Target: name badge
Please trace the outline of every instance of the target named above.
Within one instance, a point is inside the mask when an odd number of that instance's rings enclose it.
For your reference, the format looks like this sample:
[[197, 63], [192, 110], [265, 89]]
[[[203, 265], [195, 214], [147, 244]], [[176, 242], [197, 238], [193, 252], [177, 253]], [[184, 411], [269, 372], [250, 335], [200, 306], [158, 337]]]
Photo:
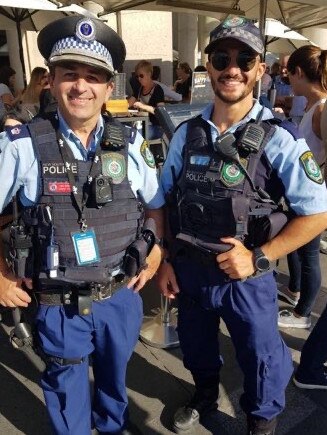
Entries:
[[99, 251], [95, 233], [94, 229], [90, 228], [83, 232], [72, 232], [71, 237], [73, 242], [76, 259], [79, 266], [84, 266], [96, 263], [100, 261]]

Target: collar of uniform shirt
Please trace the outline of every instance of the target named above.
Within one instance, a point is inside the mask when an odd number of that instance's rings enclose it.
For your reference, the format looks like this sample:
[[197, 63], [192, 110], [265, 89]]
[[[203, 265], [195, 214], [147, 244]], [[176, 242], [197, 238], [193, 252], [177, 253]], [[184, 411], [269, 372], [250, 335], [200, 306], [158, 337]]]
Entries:
[[89, 160], [94, 157], [96, 146], [100, 141], [104, 130], [104, 122], [102, 116], [100, 116], [95, 129], [93, 132], [92, 139], [88, 149], [85, 148], [78, 137], [75, 134], [68, 125], [58, 109], [58, 114], [59, 126], [60, 130], [68, 144], [72, 150], [75, 158], [85, 160]]
[[[256, 120], [257, 117], [262, 108], [262, 106], [257, 99], [253, 99], [253, 107], [243, 119], [227, 130], [232, 133], [241, 125], [247, 123], [252, 120]], [[214, 123], [210, 120], [214, 107], [212, 103], [205, 107], [201, 114], [203, 119], [207, 121], [217, 130], [218, 130]], [[274, 118], [272, 113], [269, 108], [265, 108], [264, 113], [262, 119], [264, 120]]]

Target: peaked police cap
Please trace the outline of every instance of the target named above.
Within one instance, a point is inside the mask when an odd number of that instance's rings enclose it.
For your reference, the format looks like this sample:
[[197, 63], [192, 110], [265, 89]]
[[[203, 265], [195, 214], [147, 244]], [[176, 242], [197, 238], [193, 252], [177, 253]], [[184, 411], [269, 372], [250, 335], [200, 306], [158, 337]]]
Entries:
[[93, 18], [78, 16], [70, 16], [54, 21], [42, 29], [39, 34], [37, 40], [39, 51], [46, 60], [48, 65], [53, 65], [68, 61], [73, 61], [97, 67], [102, 69], [111, 74], [122, 66], [126, 56], [126, 50], [124, 42], [116, 32], [101, 21]]

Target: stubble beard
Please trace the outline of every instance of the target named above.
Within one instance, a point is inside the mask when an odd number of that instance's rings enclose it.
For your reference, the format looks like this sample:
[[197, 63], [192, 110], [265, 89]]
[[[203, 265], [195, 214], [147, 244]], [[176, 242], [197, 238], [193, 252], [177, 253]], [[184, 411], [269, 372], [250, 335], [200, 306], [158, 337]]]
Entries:
[[240, 102], [246, 98], [253, 90], [255, 83], [255, 79], [252, 84], [252, 82], [248, 82], [247, 85], [244, 90], [240, 95], [231, 96], [227, 96], [222, 93], [221, 92], [216, 85], [218, 83], [212, 78], [211, 77], [211, 82], [212, 88], [216, 97], [217, 97], [223, 102], [227, 104], [234, 104]]

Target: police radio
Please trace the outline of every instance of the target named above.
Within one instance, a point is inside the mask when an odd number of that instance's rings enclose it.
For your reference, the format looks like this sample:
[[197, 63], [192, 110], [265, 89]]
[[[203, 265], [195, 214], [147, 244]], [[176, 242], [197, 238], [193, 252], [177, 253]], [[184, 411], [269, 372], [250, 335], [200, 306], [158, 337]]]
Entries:
[[94, 188], [94, 194], [97, 206], [98, 205], [103, 205], [113, 200], [113, 194], [112, 181], [111, 177], [102, 175], [98, 175], [100, 176], [95, 177], [93, 186]]
[[259, 151], [262, 144], [265, 136], [265, 132], [263, 128], [259, 124], [255, 123], [251, 123], [246, 125], [246, 126], [243, 130], [241, 135], [238, 141], [238, 146], [242, 149], [249, 153], [256, 153]]

